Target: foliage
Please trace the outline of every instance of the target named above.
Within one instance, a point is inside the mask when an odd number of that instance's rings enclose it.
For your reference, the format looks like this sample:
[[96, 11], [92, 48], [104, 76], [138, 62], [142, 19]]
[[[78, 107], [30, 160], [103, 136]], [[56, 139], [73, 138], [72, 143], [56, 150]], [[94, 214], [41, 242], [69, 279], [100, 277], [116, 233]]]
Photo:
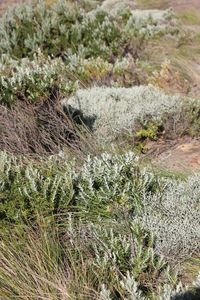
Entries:
[[200, 115], [199, 100], [194, 99], [188, 101], [185, 106], [185, 112], [186, 118], [189, 122], [189, 126], [187, 128], [186, 132], [193, 137], [197, 137], [199, 136], [200, 122]]
[[[9, 105], [19, 99], [27, 100], [33, 102], [49, 97], [52, 89], [56, 86], [59, 90], [62, 96], [66, 96], [74, 90], [78, 79], [85, 85], [92, 82], [103, 82], [108, 85], [115, 83], [119, 86], [129, 86], [133, 83], [139, 84], [142, 80], [142, 77], [135, 66], [135, 58], [139, 57], [143, 50], [145, 41], [152, 37], [148, 32], [150, 18], [145, 19], [145, 24], [133, 21], [134, 17], [130, 11], [126, 12], [121, 12], [117, 15], [113, 16], [99, 8], [88, 11], [87, 5], [74, 3], [71, 1], [63, 0], [54, 5], [46, 6], [44, 2], [40, 1], [36, 4], [18, 6], [10, 10], [3, 15], [0, 20], [1, 25], [0, 34], [0, 52], [1, 56], [0, 71], [1, 76], [0, 85], [0, 101]], [[163, 34], [168, 33], [168, 25], [167, 30], [163, 28]], [[154, 25], [156, 29], [158, 25]]]
[[[1, 223], [2, 229], [0, 281], [1, 287], [1, 295], [6, 299], [17, 294], [19, 299], [31, 299], [31, 295], [56, 299], [69, 297], [87, 299], [96, 295], [101, 299], [109, 294], [111, 299], [125, 299], [133, 294], [141, 299], [170, 299], [175, 293], [174, 288], [177, 281], [173, 274], [169, 271], [167, 260], [178, 262], [188, 257], [193, 253], [198, 253], [199, 249], [199, 178], [194, 176], [183, 182], [173, 178], [159, 177], [144, 169], [140, 169], [135, 155], [131, 153], [120, 155], [104, 154], [100, 157], [88, 158], [79, 171], [71, 164], [67, 160], [64, 154], [39, 162], [27, 161], [1, 152], [0, 168], [1, 172], [0, 192], [1, 196]], [[40, 229], [35, 223], [42, 215], [45, 222]], [[28, 225], [24, 229], [24, 220]]]
[[154, 140], [154, 141], [158, 139], [158, 136], [160, 129], [158, 124], [154, 122], [147, 122], [147, 124], [145, 124], [144, 128], [136, 132], [135, 137], [139, 139], [139, 140], [143, 140], [147, 139]]
[[153, 230], [157, 238], [157, 246], [158, 252], [164, 254], [170, 259], [174, 260], [174, 254], [176, 251], [176, 257], [183, 261], [187, 255], [192, 255], [192, 253], [199, 253], [200, 250], [198, 241], [200, 240], [199, 215], [199, 174], [188, 179], [187, 182], [176, 182], [168, 180], [164, 189], [161, 189], [160, 193], [158, 193], [150, 197], [146, 197], [143, 202], [144, 206], [144, 210], [141, 216], [142, 222], [149, 230]]
[[168, 24], [167, 27], [159, 28], [161, 19], [164, 18], [164, 23], [168, 20], [173, 18], [172, 12], [164, 12], [161, 16], [154, 18], [159, 20], [158, 24], [153, 24], [153, 30], [149, 24], [149, 14], [145, 20], [141, 20], [140, 16], [135, 15], [131, 12], [127, 13], [122, 11], [114, 17], [102, 9], [93, 10], [88, 13], [79, 5], [74, 4], [70, 1], [64, 0], [53, 6], [45, 6], [44, 0], [36, 4], [18, 6], [4, 14], [0, 20], [1, 24], [0, 37], [1, 42], [0, 51], [1, 54], [10, 54], [13, 58], [32, 57], [39, 47], [44, 55], [63, 56], [73, 54], [77, 54], [84, 58], [96, 57], [109, 58], [123, 53], [123, 49], [130, 43], [133, 36], [139, 39], [145, 35], [147, 39], [149, 35], [151, 36], [161, 31], [165, 34], [169, 33], [170, 29], [175, 27]]
[[174, 16], [173, 11], [169, 10], [164, 11], [160, 10], [134, 10], [131, 15], [127, 23], [126, 28], [127, 32], [129, 32], [129, 34], [134, 35], [137, 33], [137, 35], [143, 35], [145, 39], [151, 38], [168, 34], [174, 35], [178, 34], [179, 31], [178, 26], [174, 18]]
[[76, 82], [69, 71], [66, 65], [65, 65], [60, 58], [52, 60], [49, 56], [47, 60], [39, 50], [38, 53], [34, 54], [34, 58], [31, 62], [29, 59], [25, 58], [22, 60], [18, 61], [7, 59], [6, 57], [2, 59], [2, 62], [0, 70], [0, 74], [2, 75], [0, 79], [0, 90], [1, 102], [6, 104], [10, 106], [18, 100], [22, 100], [34, 103], [35, 102], [41, 100], [47, 99], [50, 97], [53, 90], [57, 90], [61, 95], [66, 96], [73, 92], [76, 88]]
[[89, 118], [93, 118], [94, 120], [92, 129], [105, 138], [112, 136], [121, 131], [133, 128], [135, 121], [140, 118], [144, 120], [146, 116], [151, 116], [152, 120], [158, 120], [162, 119], [163, 114], [167, 112], [179, 112], [182, 106], [182, 99], [178, 96], [169, 96], [152, 87], [146, 86], [136, 86], [131, 88], [125, 88], [95, 87], [85, 90], [78, 90], [75, 96], [63, 101], [64, 106], [73, 111], [71, 112], [81, 111], [85, 119]]
[[62, 169], [58, 168], [56, 161], [49, 161], [47, 165], [45, 163], [40, 167], [35, 166], [30, 162], [26, 162], [18, 161], [14, 156], [10, 156], [5, 153], [1, 153], [1, 210], [1, 220], [12, 222], [19, 222], [24, 219], [27, 220], [35, 217], [37, 213], [41, 213], [45, 215], [49, 215], [61, 210], [63, 206], [67, 208], [67, 203], [69, 204], [73, 195], [72, 180], [70, 170], [69, 172], [70, 165], [64, 164]]
[[74, 53], [79, 54], [85, 58], [98, 56], [109, 57], [112, 53], [117, 55], [119, 48], [118, 46], [121, 42], [121, 36], [117, 20], [112, 19], [108, 14], [102, 11], [98, 10], [92, 15], [88, 14], [83, 10], [64, 0], [54, 6], [46, 7], [42, 0], [36, 5], [23, 5], [18, 7], [13, 10], [6, 13], [1, 19], [0, 41], [1, 40], [0, 54], [9, 53], [13, 58], [32, 57], [39, 47], [43, 53], [47, 55], [59, 56], [68, 55]]
[[[179, 264], [200, 254], [199, 202], [200, 196], [199, 175], [181, 178], [156, 174], [140, 165], [140, 161], [132, 151], [115, 154], [109, 141], [126, 134], [139, 140], [139, 147], [143, 148], [146, 139], [155, 140], [170, 133], [170, 138], [185, 135], [198, 136], [200, 127], [199, 101], [166, 94], [151, 86], [135, 86], [148, 81], [140, 65], [148, 42], [154, 42], [161, 37], [166, 38], [170, 36], [174, 42], [179, 32], [179, 26], [172, 11], [147, 11], [131, 10], [135, 3], [128, 1], [121, 3], [117, 0], [65, 0], [59, 1], [47, 0], [19, 6], [6, 12], [0, 19], [0, 149], [7, 150], [0, 153], [0, 262], [0, 298], [7, 300], [18, 298], [28, 300], [42, 299], [49, 300], [88, 299], [109, 300], [167, 300], [192, 299], [192, 292], [183, 284], [179, 283]], [[168, 62], [161, 66], [161, 72], [153, 74], [152, 82], [155, 86], [167, 89], [172, 83], [183, 91], [182, 80]], [[83, 129], [91, 132], [92, 144], [100, 141], [102, 146], [106, 144], [111, 153], [84, 156], [89, 134], [82, 134]], [[199, 276], [193, 286], [198, 299]], [[131, 9], [122, 9], [127, 2]], [[69, 154], [69, 147], [73, 155]]]
[[99, 158], [88, 158], [79, 172], [75, 171], [74, 167], [65, 161], [65, 156], [50, 159], [36, 166], [30, 162], [23, 163], [14, 157], [1, 153], [1, 218], [2, 222], [15, 222], [20, 223], [22, 219], [27, 220], [34, 218], [39, 214], [50, 216], [56, 213], [76, 212], [79, 216], [93, 220], [99, 216], [118, 220], [127, 218], [131, 220], [138, 219], [144, 228], [151, 229], [157, 237], [156, 248], [158, 252], [174, 259], [178, 257], [185, 258], [192, 253], [198, 253], [200, 245], [199, 228], [198, 222], [199, 218], [199, 195], [198, 176], [193, 176], [185, 182], [178, 182], [174, 179], [158, 177], [150, 172], [140, 169], [134, 154], [130, 153], [119, 155], [104, 154]]
[[[142, 175], [141, 179], [136, 177], [134, 181], [134, 172], [136, 175], [139, 169], [135, 166], [134, 157], [131, 153], [121, 157], [114, 157], [104, 154], [101, 159], [94, 158], [94, 159], [89, 158], [84, 165], [80, 174], [75, 174], [71, 166], [66, 163], [62, 164], [55, 160], [50, 160], [39, 167], [34, 166], [30, 163], [26, 164], [16, 162], [14, 157], [2, 153], [1, 158], [1, 172], [2, 176], [1, 183], [1, 192], [2, 202], [1, 213], [2, 219], [19, 222], [22, 219], [28, 219], [35, 216], [37, 213], [50, 214], [60, 212], [68, 209], [69, 204], [76, 205], [79, 211], [85, 214], [86, 212], [94, 216], [96, 212], [109, 215], [121, 209], [123, 211], [135, 209], [135, 205], [140, 205], [139, 201], [140, 195], [145, 189], [148, 190], [153, 183], [150, 178], [142, 179], [146, 175]], [[124, 182], [124, 175], [126, 179]]]

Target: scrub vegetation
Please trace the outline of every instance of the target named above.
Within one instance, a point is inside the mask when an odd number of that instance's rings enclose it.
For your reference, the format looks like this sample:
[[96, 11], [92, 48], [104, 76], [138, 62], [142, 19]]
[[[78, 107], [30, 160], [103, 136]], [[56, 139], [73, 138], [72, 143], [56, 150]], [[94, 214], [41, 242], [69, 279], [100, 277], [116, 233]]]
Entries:
[[[184, 26], [191, 26], [191, 22], [198, 26], [198, 13], [187, 12], [178, 17], [167, 5], [159, 6], [160, 1], [123, 1], [104, 1], [86, 0], [82, 1], [52, 0], [21, 4], [5, 12], [0, 19], [0, 233], [0, 298], [4, 300], [66, 300], [70, 299], [127, 300], [191, 300], [200, 298], [200, 173], [181, 174], [159, 169], [155, 171], [151, 164], [143, 161], [143, 154], [148, 152], [146, 146], [149, 142], [174, 141], [187, 137], [192, 139], [199, 138], [200, 126], [200, 103], [192, 87], [193, 78], [180, 63], [185, 59], [190, 48], [198, 52], [193, 40], [196, 33], [187, 34]], [[165, 60], [164, 45], [168, 45], [169, 55], [175, 59]]]

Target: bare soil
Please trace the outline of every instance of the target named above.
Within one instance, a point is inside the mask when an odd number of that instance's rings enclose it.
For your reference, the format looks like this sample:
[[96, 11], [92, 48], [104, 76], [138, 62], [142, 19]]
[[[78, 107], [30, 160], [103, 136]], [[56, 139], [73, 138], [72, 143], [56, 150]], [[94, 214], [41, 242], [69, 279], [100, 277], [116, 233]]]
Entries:
[[200, 9], [200, 1], [198, 0], [170, 0], [169, 4], [177, 11], [191, 10], [196, 9]]
[[168, 141], [150, 142], [146, 145], [150, 149], [148, 153], [152, 158], [152, 162], [156, 165], [164, 169], [174, 171], [182, 172], [187, 173], [191, 173], [200, 170], [200, 139], [194, 139], [187, 137], [181, 139], [173, 141]]

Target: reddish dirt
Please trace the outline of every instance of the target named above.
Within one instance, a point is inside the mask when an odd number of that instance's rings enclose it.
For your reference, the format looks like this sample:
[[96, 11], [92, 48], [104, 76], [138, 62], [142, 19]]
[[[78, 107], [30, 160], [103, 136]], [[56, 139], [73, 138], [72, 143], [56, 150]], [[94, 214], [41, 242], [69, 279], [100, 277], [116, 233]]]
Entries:
[[151, 143], [148, 144], [150, 157], [153, 157], [153, 162], [160, 167], [170, 170], [179, 171], [189, 173], [200, 170], [200, 139], [184, 138], [186, 139], [181, 139], [177, 141], [173, 141], [167, 142], [163, 141]]
[[170, 0], [169, 2], [172, 7], [176, 10], [178, 11], [191, 10], [196, 9], [200, 9], [200, 0]]

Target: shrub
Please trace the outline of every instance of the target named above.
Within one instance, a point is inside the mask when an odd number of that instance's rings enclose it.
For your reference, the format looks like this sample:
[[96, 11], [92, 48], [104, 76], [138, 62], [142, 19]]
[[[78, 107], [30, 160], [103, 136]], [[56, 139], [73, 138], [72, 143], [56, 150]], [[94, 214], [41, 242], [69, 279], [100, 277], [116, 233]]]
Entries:
[[[62, 295], [63, 299], [69, 295], [76, 299], [80, 293], [84, 300], [93, 295], [98, 296], [100, 300], [107, 292], [112, 300], [120, 295], [120, 299], [125, 299], [131, 295], [136, 295], [148, 299], [170, 299], [181, 290], [175, 289], [177, 279], [169, 269], [167, 261], [178, 263], [194, 254], [199, 253], [200, 242], [199, 231], [199, 176], [193, 176], [186, 181], [182, 181], [172, 178], [158, 177], [149, 171], [139, 168], [136, 157], [131, 153], [120, 155], [104, 154], [100, 157], [88, 158], [79, 171], [67, 161], [65, 155], [55, 156], [39, 163], [23, 161], [5, 153], [1, 153], [0, 165], [1, 221], [2, 231], [0, 276], [1, 292], [5, 299], [9, 299], [10, 295], [17, 294], [19, 298], [25, 294], [28, 300], [32, 296], [38, 295], [58, 299]], [[36, 220], [40, 220], [41, 214], [44, 221], [42, 228], [38, 226]], [[30, 225], [24, 229], [23, 221]], [[11, 276], [17, 272], [18, 276]]]
[[[153, 188], [153, 181], [145, 175], [141, 175], [141, 179], [137, 176], [138, 170], [133, 154], [128, 154], [121, 157], [113, 157], [110, 155], [103, 155], [101, 159], [93, 158], [95, 159], [88, 158], [87, 162], [83, 165], [82, 170], [79, 174], [74, 173], [73, 169], [70, 171], [71, 166], [66, 163], [62, 166], [62, 162], [49, 160], [40, 167], [34, 166], [31, 162], [27, 164], [17, 163], [14, 158], [2, 153], [1, 158], [1, 172], [2, 176], [1, 187], [2, 202], [1, 213], [2, 219], [20, 222], [21, 218], [28, 219], [39, 213], [50, 215], [56, 211], [60, 212], [68, 209], [69, 204], [77, 206], [79, 213], [85, 215], [89, 214], [91, 217], [101, 213], [105, 215], [126, 211], [128, 212], [134, 210], [139, 204], [140, 195], [145, 188], [147, 190]], [[134, 181], [134, 173], [136, 177]]]
[[143, 119], [148, 115], [155, 120], [159, 120], [165, 112], [177, 112], [181, 109], [182, 102], [180, 96], [169, 96], [152, 87], [144, 86], [138, 86], [140, 87], [124, 88], [114, 88], [96, 87], [86, 90], [78, 90], [75, 96], [63, 101], [64, 106], [72, 112], [72, 117], [75, 112], [81, 111], [85, 119], [90, 118], [94, 118], [94, 123], [92, 129], [105, 138], [114, 135], [120, 131], [133, 128], [134, 122], [139, 118]]
[[64, 0], [52, 7], [46, 7], [43, 1], [36, 5], [22, 5], [7, 13], [1, 18], [1, 25], [0, 38], [1, 42], [0, 53], [9, 53], [13, 58], [32, 57], [39, 47], [43, 53], [47, 55], [60, 56], [73, 53], [79, 54], [86, 58], [99, 56], [108, 57], [112, 54], [118, 53], [121, 36], [117, 22], [106, 13], [98, 10], [91, 16], [79, 8]]
[[19, 61], [12, 60], [6, 59], [2, 62], [0, 70], [0, 74], [2, 75], [0, 79], [0, 100], [1, 102], [10, 106], [16, 102], [16, 100], [22, 100], [34, 103], [35, 102], [47, 99], [51, 96], [53, 89], [59, 91], [59, 93], [66, 96], [73, 92], [76, 88], [76, 82], [69, 71], [66, 65], [65, 65], [60, 58], [52, 60], [50, 57], [46, 58], [44, 56], [39, 50], [38, 53], [34, 54], [34, 58], [31, 62], [29, 59], [23, 59]]
[[[0, 51], [1, 55], [6, 53], [15, 58], [32, 57], [39, 47], [45, 55], [62, 56], [73, 54], [77, 54], [85, 58], [96, 57], [100, 56], [107, 59], [115, 56], [122, 55], [126, 50], [129, 43], [134, 39], [135, 43], [137, 39], [142, 41], [160, 33], [164, 34], [177, 32], [177, 26], [173, 24], [169, 24], [169, 19], [172, 19], [172, 15], [168, 12], [164, 12], [161, 17], [156, 15], [155, 22], [151, 21], [149, 14], [143, 21], [141, 14], [128, 11], [122, 11], [114, 17], [103, 9], [104, 5], [100, 8], [87, 12], [83, 8], [87, 9], [87, 5], [79, 4], [78, 6], [71, 1], [63, 0], [52, 6], [46, 6], [43, 0], [36, 4], [18, 6], [4, 14], [0, 21], [0, 42], [1, 40]], [[165, 25], [159, 24], [163, 16]]]
[[[178, 295], [186, 288], [177, 282], [165, 260], [154, 252], [153, 237], [141, 228], [140, 224], [106, 222], [100, 219], [101, 224], [91, 222], [86, 224], [81, 221], [77, 222], [76, 218], [67, 216], [64, 223], [58, 225], [55, 221], [42, 219], [39, 224], [30, 227], [26, 225], [10, 230], [4, 234], [4, 239], [0, 246], [0, 256], [1, 260], [0, 271], [0, 296], [4, 299], [10, 299], [17, 295], [18, 299], [31, 299], [35, 298], [54, 299], [91, 299], [95, 296], [98, 300], [107, 299], [136, 299], [140, 300], [157, 299], [168, 300], [185, 299], [184, 295]], [[192, 293], [187, 292], [188, 299], [192, 299]], [[194, 284], [198, 287], [198, 281]]]
[[98, 158], [89, 158], [83, 166], [82, 170], [78, 178], [77, 185], [77, 194], [75, 198], [78, 206], [80, 205], [85, 213], [90, 213], [91, 217], [97, 213], [107, 216], [112, 215], [120, 218], [121, 215], [132, 214], [141, 208], [141, 195], [144, 193], [149, 193], [153, 192], [158, 188], [156, 180], [151, 175], [140, 172], [136, 163], [137, 159], [131, 152], [121, 156], [115, 156], [107, 154], [103, 154], [100, 159]]
[[176, 35], [179, 32], [178, 25], [174, 17], [173, 11], [169, 10], [164, 11], [160, 10], [133, 10], [131, 16], [128, 21], [126, 27], [126, 31], [130, 33], [129, 34], [134, 36], [137, 35], [143, 35], [146, 39], [151, 38], [168, 34]]
[[147, 139], [152, 140], [154, 141], [158, 139], [159, 131], [160, 131], [160, 127], [158, 123], [156, 123], [149, 121], [151, 122], [146, 122], [148, 123], [144, 125], [144, 128], [136, 132], [135, 137], [140, 140], [144, 140]]
[[175, 259], [184, 260], [189, 256], [194, 254], [198, 254], [200, 250], [200, 237], [199, 216], [200, 218], [199, 209], [199, 198], [200, 194], [199, 185], [199, 174], [188, 179], [187, 182], [183, 182], [167, 181], [164, 189], [161, 189], [160, 193], [147, 197], [143, 201], [144, 209], [141, 216], [141, 220], [145, 227], [154, 232], [157, 238], [156, 244], [156, 248], [158, 252], [173, 260]]
[[[120, 299], [126, 299], [126, 296], [134, 292], [132, 285], [128, 285], [128, 281], [135, 282], [135, 285], [140, 286], [138, 293], [144, 296], [145, 294], [150, 296], [154, 289], [156, 294], [156, 289], [151, 286], [151, 280], [149, 280], [152, 275], [154, 279], [166, 270], [166, 264], [163, 259], [158, 257], [154, 252], [152, 245], [152, 240], [142, 231], [134, 232], [134, 228], [128, 229], [125, 224], [121, 225], [116, 231], [115, 227], [115, 223], [104, 224], [105, 228], [93, 223], [86, 225], [80, 221], [78, 226], [70, 217], [65, 223], [65, 231], [63, 235], [58, 231], [55, 223], [46, 221], [36, 227], [30, 228], [26, 226], [10, 231], [4, 235], [4, 240], [0, 245], [1, 252], [0, 253], [1, 262], [0, 271], [0, 284], [1, 288], [0, 295], [5, 299], [10, 299], [14, 294], [20, 299], [44, 298], [45, 299], [78, 299], [91, 299], [95, 294], [98, 299], [102, 299], [103, 293], [102, 287], [105, 282], [107, 287], [110, 291], [111, 299], [120, 295]], [[18, 276], [13, 276], [16, 272]]]
[[64, 163], [63, 168], [57, 165], [57, 162], [50, 159], [47, 164], [45, 163], [40, 166], [34, 166], [33, 162], [25, 160], [25, 162], [18, 160], [13, 156], [10, 156], [5, 153], [1, 153], [1, 180], [0, 184], [1, 196], [1, 221], [15, 222], [17, 223], [35, 218], [37, 214], [42, 214], [48, 216], [60, 210], [63, 202], [64, 207], [67, 207], [67, 203], [69, 204], [73, 195], [73, 188], [71, 174], [69, 169], [70, 165]]

